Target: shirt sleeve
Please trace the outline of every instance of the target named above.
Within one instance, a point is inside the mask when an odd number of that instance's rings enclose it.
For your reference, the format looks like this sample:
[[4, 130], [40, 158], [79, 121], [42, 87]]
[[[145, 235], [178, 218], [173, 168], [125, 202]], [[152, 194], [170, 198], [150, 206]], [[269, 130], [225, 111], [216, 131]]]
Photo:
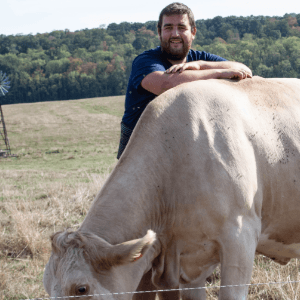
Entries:
[[145, 53], [143, 53], [137, 57], [134, 61], [132, 65], [132, 69], [131, 73], [133, 77], [132, 78], [132, 83], [134, 88], [137, 89], [141, 83], [144, 77], [145, 77], [149, 74], [156, 71], [163, 71], [163, 73], [166, 69], [163, 65], [162, 61], [157, 57], [157, 58]]
[[203, 52], [202, 52], [205, 58], [204, 60], [209, 61], [227, 61], [227, 60], [217, 55], [209, 53]]
[[227, 61], [227, 60], [217, 55], [209, 53], [204, 51], [200, 51], [190, 50], [191, 58], [192, 61], [198, 60], [211, 61]]

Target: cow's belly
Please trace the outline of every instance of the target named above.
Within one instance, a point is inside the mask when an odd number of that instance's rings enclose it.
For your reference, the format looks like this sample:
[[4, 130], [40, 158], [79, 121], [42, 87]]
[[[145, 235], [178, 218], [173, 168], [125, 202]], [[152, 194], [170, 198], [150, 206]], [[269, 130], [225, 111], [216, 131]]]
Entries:
[[267, 234], [261, 234], [258, 244], [257, 248], [257, 252], [266, 256], [274, 260], [279, 263], [284, 264], [286, 264], [290, 259], [291, 258], [300, 258], [300, 243], [285, 244], [281, 242], [276, 241], [272, 239], [269, 239], [269, 235]]

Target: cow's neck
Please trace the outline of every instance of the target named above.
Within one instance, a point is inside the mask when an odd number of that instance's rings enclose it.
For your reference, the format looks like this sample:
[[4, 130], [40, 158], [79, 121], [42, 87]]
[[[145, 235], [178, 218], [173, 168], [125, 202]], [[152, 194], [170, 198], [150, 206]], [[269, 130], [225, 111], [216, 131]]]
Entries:
[[162, 174], [159, 169], [161, 167], [158, 163], [154, 163], [156, 158], [144, 156], [139, 161], [139, 157], [128, 156], [117, 165], [99, 194], [98, 194], [83, 223], [80, 230], [94, 233], [109, 242], [114, 244], [141, 237], [146, 233], [149, 228], [159, 233], [162, 229], [162, 221], [167, 223], [167, 216], [161, 218], [162, 210], [166, 209], [163, 198], [164, 194], [162, 178], [159, 178], [157, 174]]

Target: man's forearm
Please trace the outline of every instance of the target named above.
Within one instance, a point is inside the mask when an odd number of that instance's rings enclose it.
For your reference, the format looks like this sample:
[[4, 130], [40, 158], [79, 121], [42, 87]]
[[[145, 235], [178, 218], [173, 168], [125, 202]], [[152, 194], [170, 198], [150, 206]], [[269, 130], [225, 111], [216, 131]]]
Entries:
[[159, 95], [168, 90], [181, 84], [198, 80], [214, 79], [229, 78], [237, 78], [242, 79], [247, 78], [247, 72], [240, 69], [215, 69], [211, 69], [201, 70], [186, 70], [183, 72], [175, 72], [170, 73], [159, 71], [148, 74], [142, 81], [141, 84], [143, 88], [156, 95]]
[[220, 70], [216, 69], [208, 69], [206, 70], [201, 70], [197, 71], [193, 70], [187, 70], [181, 73], [174, 73], [168, 74], [164, 73], [161, 79], [162, 80], [161, 89], [161, 93], [165, 92], [165, 91], [181, 84], [198, 80], [212, 79], [216, 79], [221, 78], [221, 74]]
[[181, 84], [198, 80], [213, 79], [221, 78], [219, 74], [225, 71], [223, 70], [210, 69], [212, 70], [187, 70], [181, 73], [168, 73], [159, 71], [151, 73], [144, 78], [141, 83], [142, 87], [147, 90], [154, 94], [159, 95], [168, 90], [176, 86]]
[[252, 74], [252, 71], [245, 65], [241, 63], [232, 61], [212, 61], [199, 61], [201, 70], [216, 69], [231, 69], [229, 68], [236, 69], [242, 69], [251, 74]]

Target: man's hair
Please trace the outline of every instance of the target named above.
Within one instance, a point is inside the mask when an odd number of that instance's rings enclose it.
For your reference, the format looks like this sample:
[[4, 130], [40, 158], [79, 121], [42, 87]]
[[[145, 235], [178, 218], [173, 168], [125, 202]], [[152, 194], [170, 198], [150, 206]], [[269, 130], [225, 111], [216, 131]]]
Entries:
[[159, 19], [157, 27], [158, 27], [158, 31], [161, 32], [162, 23], [163, 17], [164, 15], [168, 16], [175, 15], [182, 15], [187, 14], [189, 19], [189, 22], [192, 30], [196, 26], [193, 11], [192, 13], [191, 9], [182, 3], [176, 2], [174, 2], [165, 7], [161, 12], [159, 16]]

